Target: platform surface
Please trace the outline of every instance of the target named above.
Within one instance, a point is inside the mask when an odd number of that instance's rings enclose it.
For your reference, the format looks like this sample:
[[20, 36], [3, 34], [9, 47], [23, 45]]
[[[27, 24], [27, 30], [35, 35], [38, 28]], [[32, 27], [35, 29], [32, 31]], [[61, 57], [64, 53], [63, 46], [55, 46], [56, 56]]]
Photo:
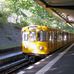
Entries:
[[17, 74], [74, 74], [74, 44], [73, 44], [68, 47], [62, 50], [58, 50], [58, 51], [50, 55], [36, 63], [30, 66], [25, 69], [25, 68], [17, 72]]

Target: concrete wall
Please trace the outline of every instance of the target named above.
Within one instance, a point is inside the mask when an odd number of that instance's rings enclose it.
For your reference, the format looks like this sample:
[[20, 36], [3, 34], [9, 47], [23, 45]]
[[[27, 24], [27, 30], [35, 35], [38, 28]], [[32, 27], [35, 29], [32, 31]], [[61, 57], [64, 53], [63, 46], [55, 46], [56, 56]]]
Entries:
[[[13, 24], [6, 24], [1, 27], [0, 28], [0, 49], [4, 49], [18, 46], [21, 46], [21, 27], [20, 29], [15, 27], [15, 25]], [[0, 23], [0, 25], [1, 25], [1, 24]]]

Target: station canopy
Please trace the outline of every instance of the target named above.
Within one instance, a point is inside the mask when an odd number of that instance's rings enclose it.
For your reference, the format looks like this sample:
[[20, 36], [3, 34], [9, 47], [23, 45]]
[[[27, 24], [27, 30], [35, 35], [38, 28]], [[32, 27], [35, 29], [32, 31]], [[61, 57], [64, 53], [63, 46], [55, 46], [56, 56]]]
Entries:
[[[62, 18], [67, 22], [74, 27], [74, 0], [34, 0], [37, 2], [42, 6], [43, 6], [43, 4], [47, 7], [45, 8], [50, 8]], [[43, 3], [40, 3], [41, 2]]]

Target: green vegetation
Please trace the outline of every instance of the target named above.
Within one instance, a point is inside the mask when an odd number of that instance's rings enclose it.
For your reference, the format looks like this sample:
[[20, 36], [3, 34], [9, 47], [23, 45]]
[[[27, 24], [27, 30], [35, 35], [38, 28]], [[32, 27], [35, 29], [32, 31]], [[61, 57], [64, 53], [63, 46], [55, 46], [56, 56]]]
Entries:
[[13, 20], [14, 19], [15, 19], [15, 23], [14, 21], [10, 23], [14, 23], [17, 24], [17, 25], [22, 27], [23, 26], [35, 24], [38, 25], [45, 25], [55, 28], [59, 28], [63, 30], [65, 30], [69, 32], [74, 32], [73, 28], [68, 25], [67, 24], [66, 22], [62, 20], [57, 17], [50, 11], [49, 13], [40, 6], [35, 2], [33, 1], [35, 0], [1, 0], [0, 3], [0, 23], [5, 23], [9, 22], [8, 19], [10, 17], [14, 16]]

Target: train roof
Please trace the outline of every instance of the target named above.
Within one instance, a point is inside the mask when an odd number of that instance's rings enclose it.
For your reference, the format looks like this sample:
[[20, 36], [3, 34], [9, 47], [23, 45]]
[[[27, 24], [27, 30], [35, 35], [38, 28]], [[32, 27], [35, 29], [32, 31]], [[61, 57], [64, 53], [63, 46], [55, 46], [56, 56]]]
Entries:
[[58, 31], [67, 33], [71, 33], [70, 32], [62, 31], [61, 29], [57, 29], [49, 27], [45, 25], [46, 26], [42, 25], [29, 25], [31, 26], [27, 26], [22, 28], [22, 32], [29, 29], [29, 28], [33, 28], [41, 30], [42, 28], [42, 30], [53, 31]]

